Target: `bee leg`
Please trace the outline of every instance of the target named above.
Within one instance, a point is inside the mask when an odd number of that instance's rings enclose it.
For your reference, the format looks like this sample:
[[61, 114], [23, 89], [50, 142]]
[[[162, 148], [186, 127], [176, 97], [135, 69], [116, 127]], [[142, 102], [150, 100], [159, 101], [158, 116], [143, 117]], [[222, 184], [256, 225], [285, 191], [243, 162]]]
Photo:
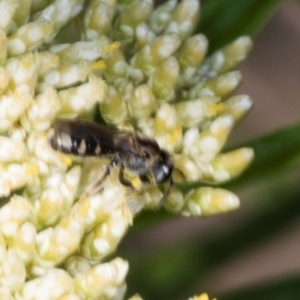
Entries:
[[99, 178], [93, 183], [89, 186], [86, 193], [90, 195], [95, 194], [101, 190], [101, 187], [103, 182], [110, 174], [111, 168], [115, 166], [116, 164], [113, 160], [107, 167], [103, 175]]
[[164, 194], [162, 198], [160, 200], [157, 206], [157, 208], [160, 208], [164, 203], [167, 197], [168, 197], [174, 186], [173, 178], [171, 177], [170, 179], [169, 186], [167, 190]]
[[186, 177], [182, 171], [177, 168], [174, 168], [174, 170], [176, 170], [180, 175], [183, 179], [186, 179]]
[[128, 187], [132, 190], [133, 190], [133, 186], [131, 182], [124, 177], [124, 168], [121, 164], [119, 174], [119, 179], [120, 183], [127, 187]]
[[143, 184], [148, 185], [152, 184], [155, 182], [150, 179], [145, 175], [140, 175], [139, 178]]
[[[159, 202], [156, 207], [158, 209], [163, 205], [166, 199], [172, 190], [174, 185], [173, 179], [171, 176], [169, 183], [168, 189], [166, 191], [163, 195], [163, 196], [159, 201]], [[155, 181], [151, 174], [150, 175], [150, 176], [143, 175], [139, 176], [140, 180], [145, 184], [149, 185], [153, 185]]]

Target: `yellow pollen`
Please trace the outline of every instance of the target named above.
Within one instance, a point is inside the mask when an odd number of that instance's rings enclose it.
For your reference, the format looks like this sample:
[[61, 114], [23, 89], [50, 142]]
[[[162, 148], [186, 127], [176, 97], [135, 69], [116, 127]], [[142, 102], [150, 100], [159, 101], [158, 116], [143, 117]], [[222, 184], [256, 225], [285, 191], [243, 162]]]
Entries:
[[212, 112], [215, 114], [219, 114], [223, 113], [224, 109], [224, 105], [223, 103], [219, 103], [215, 105], [212, 107]]
[[167, 142], [168, 144], [172, 144], [178, 140], [178, 139], [181, 135], [181, 126], [179, 125], [177, 126], [176, 127], [176, 128], [169, 136], [167, 140]]
[[60, 159], [61, 162], [66, 165], [69, 166], [72, 164], [72, 160], [69, 156], [63, 155], [62, 155]]
[[39, 170], [38, 166], [34, 164], [28, 164], [26, 167], [26, 174], [31, 175], [38, 174]]
[[131, 183], [135, 190], [140, 190], [142, 186], [142, 183], [139, 177], [136, 177], [132, 179], [131, 182]]
[[106, 68], [105, 62], [101, 60], [94, 62], [90, 64], [90, 68], [93, 70], [101, 70]]
[[106, 53], [114, 50], [120, 47], [120, 43], [119, 42], [115, 42], [113, 43], [112, 43], [104, 47], [104, 53]]

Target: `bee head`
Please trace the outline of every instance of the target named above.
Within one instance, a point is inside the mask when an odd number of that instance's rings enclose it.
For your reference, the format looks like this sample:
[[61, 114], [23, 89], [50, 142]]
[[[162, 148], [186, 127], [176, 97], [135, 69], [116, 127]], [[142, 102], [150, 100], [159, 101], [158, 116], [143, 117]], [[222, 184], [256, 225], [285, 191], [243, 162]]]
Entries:
[[158, 161], [154, 166], [152, 169], [153, 173], [155, 179], [158, 184], [168, 181], [172, 175], [173, 170], [174, 166], [174, 159], [172, 155], [168, 152], [164, 150], [160, 150], [160, 157]]

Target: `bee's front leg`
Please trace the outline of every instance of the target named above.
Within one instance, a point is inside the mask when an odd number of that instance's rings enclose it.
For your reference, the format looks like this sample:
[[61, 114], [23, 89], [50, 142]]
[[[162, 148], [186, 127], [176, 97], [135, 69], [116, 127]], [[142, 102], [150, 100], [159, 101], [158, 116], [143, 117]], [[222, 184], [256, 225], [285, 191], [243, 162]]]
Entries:
[[134, 188], [131, 182], [124, 177], [124, 167], [122, 164], [120, 167], [119, 175], [119, 179], [120, 183], [127, 187], [128, 187], [133, 190]]

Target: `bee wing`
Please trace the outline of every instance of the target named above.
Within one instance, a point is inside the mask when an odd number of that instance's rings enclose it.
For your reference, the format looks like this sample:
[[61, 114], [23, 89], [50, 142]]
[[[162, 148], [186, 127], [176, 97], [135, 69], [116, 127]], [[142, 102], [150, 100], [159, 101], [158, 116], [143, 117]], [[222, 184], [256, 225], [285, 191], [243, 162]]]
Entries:
[[[56, 119], [53, 125], [54, 131], [54, 140], [59, 135], [61, 139], [65, 136], [69, 141], [70, 145], [68, 149], [63, 149], [63, 147], [56, 146], [57, 142], [49, 140], [54, 149], [77, 155], [88, 155], [92, 156], [112, 154], [116, 152], [121, 152], [137, 156], [141, 156], [140, 152], [135, 145], [132, 137], [133, 137], [135, 133], [127, 130], [122, 130], [112, 127], [82, 120], [60, 119]], [[82, 141], [83, 141], [87, 150], [82, 154], [74, 148], [78, 147]], [[99, 147], [99, 154], [95, 151], [96, 147]]]

